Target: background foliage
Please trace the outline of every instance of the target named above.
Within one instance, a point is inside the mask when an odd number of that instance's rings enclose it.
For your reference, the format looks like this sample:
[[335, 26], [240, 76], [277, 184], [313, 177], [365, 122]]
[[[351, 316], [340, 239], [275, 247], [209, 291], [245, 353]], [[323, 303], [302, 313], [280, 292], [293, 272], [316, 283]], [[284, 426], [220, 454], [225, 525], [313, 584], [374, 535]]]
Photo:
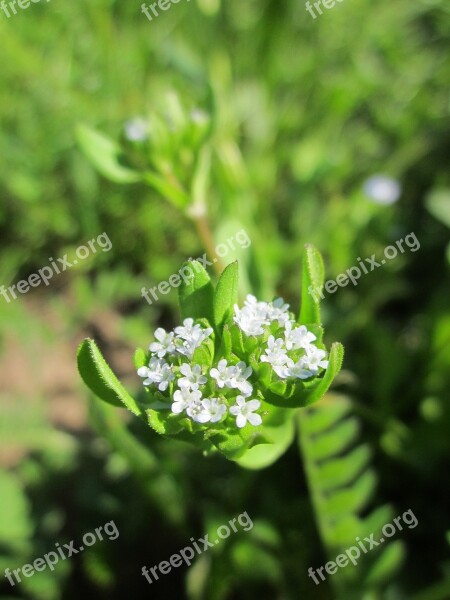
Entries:
[[[4, 598], [45, 599], [146, 597], [226, 600], [236, 598], [337, 599], [438, 600], [450, 597], [448, 494], [449, 368], [450, 363], [449, 264], [450, 188], [448, 168], [448, 37], [450, 14], [445, 0], [345, 1], [313, 21], [300, 0], [201, 0], [179, 3], [150, 23], [140, 12], [140, 3], [105, 0], [57, 1], [32, 5], [9, 19], [0, 13], [0, 122], [0, 235], [1, 239], [0, 284], [9, 286], [105, 230], [113, 243], [111, 252], [98, 254], [39, 289], [8, 304], [0, 296], [0, 461], [0, 569], [17, 568], [50, 550], [56, 541], [80, 540], [83, 534], [113, 518], [121, 531], [117, 541], [97, 545], [51, 572], [40, 573], [13, 589], [0, 577], [0, 593]], [[299, 267], [304, 243], [311, 242], [323, 252], [328, 278], [335, 276], [413, 231], [422, 245], [417, 253], [408, 252], [327, 298], [322, 307], [327, 343], [338, 338], [346, 347], [345, 368], [335, 389], [317, 408], [318, 415], [303, 414], [299, 426], [302, 451], [293, 445], [277, 463], [262, 471], [247, 471], [220, 458], [205, 459], [186, 444], [164, 441], [113, 409], [98, 406], [87, 395], [75, 373], [75, 350], [82, 337], [93, 336], [132, 390], [139, 388], [130, 357], [135, 346], [147, 346], [157, 325], [172, 327], [178, 322], [175, 291], [149, 307], [140, 294], [142, 286], [151, 287], [178, 270], [187, 257], [202, 255], [205, 250], [189, 215], [143, 182], [121, 186], [102, 177], [80, 149], [80, 123], [119, 142], [129, 163], [136, 157], [124, 138], [124, 124], [133, 117], [170, 114], [171, 102], [180, 103], [187, 115], [198, 109], [210, 116], [211, 173], [205, 196], [216, 243], [245, 227], [253, 244], [239, 255], [250, 288], [267, 301], [277, 292], [295, 307], [300, 299]], [[411, 507], [420, 525], [397, 535], [380, 577], [369, 579], [370, 565], [355, 566], [343, 583], [335, 575], [316, 588], [306, 570], [324, 564], [368, 528], [369, 532]], [[250, 533], [234, 535], [188, 569], [180, 568], [149, 589], [140, 567], [151, 566], [245, 510], [256, 524]], [[314, 478], [309, 471], [319, 456], [339, 469], [349, 453], [360, 461], [352, 482], [343, 476], [336, 486], [363, 490], [337, 529], [327, 530], [332, 508], [318, 508], [315, 496], [328, 485], [325, 476]], [[378, 171], [400, 180], [404, 191], [398, 202], [388, 207], [371, 202], [363, 193], [363, 181]], [[185, 168], [181, 173], [188, 183], [193, 173]], [[182, 143], [175, 139], [173, 161]], [[165, 123], [164, 136], [175, 135]]]

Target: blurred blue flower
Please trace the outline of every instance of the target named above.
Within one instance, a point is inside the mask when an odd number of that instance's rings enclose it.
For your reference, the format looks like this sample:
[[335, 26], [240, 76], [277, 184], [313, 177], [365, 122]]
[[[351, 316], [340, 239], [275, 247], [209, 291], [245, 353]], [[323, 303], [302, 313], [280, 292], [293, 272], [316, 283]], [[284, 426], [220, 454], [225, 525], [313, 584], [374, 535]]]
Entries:
[[374, 175], [366, 180], [363, 187], [366, 195], [370, 200], [376, 203], [386, 205], [392, 204], [399, 200], [402, 190], [400, 183], [396, 180], [384, 175]]
[[145, 141], [148, 137], [148, 129], [149, 129], [147, 121], [141, 117], [136, 117], [127, 121], [126, 120], [124, 127], [125, 137], [130, 141], [138, 142], [139, 141]]

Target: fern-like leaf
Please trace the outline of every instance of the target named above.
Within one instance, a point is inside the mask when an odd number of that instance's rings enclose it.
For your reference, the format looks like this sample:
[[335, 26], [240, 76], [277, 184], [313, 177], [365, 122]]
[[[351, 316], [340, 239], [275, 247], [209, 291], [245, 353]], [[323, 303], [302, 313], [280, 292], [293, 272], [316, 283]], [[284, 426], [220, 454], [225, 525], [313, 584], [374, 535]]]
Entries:
[[[358, 541], [371, 536], [378, 542], [382, 537], [381, 528], [393, 518], [393, 512], [389, 506], [382, 506], [362, 518], [361, 514], [370, 504], [374, 495], [376, 484], [376, 475], [370, 464], [371, 451], [367, 445], [355, 445], [359, 431], [358, 421], [351, 413], [351, 403], [345, 396], [329, 394], [321, 403], [298, 412], [299, 439], [319, 530], [327, 557], [332, 560], [354, 545], [358, 548]], [[372, 550], [365, 553], [360, 549], [361, 555], [356, 566], [350, 564], [344, 569], [339, 569], [329, 582], [335, 587], [338, 600], [360, 600], [360, 589], [379, 590], [398, 568], [403, 558], [403, 545], [401, 541], [385, 540]]]

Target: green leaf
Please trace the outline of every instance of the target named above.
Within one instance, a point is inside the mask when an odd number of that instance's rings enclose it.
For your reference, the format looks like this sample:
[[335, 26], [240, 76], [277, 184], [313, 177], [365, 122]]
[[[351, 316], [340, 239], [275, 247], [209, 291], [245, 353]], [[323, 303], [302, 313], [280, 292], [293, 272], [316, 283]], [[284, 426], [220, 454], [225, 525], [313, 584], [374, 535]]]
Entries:
[[244, 345], [244, 341], [242, 332], [238, 326], [234, 322], [229, 324], [229, 329], [231, 336], [233, 353], [242, 358], [247, 355], [245, 351]]
[[293, 420], [290, 416], [287, 421], [275, 427], [263, 425], [264, 434], [270, 443], [257, 445], [250, 449], [241, 457], [235, 460], [239, 465], [245, 468], [252, 469], [260, 469], [268, 467], [276, 461], [285, 452], [292, 442], [294, 437], [295, 429]]
[[259, 357], [258, 359], [254, 353], [249, 356], [249, 364], [253, 369], [260, 382], [263, 386], [267, 388], [269, 386], [272, 379], [273, 371], [271, 365], [265, 362], [261, 362]]
[[265, 548], [263, 544], [258, 545], [252, 541], [244, 540], [239, 540], [232, 546], [230, 551], [232, 571], [237, 580], [249, 579], [255, 581], [264, 582], [267, 587], [278, 589], [282, 586], [283, 576], [282, 567], [277, 555], [269, 550]]
[[209, 347], [204, 343], [195, 349], [192, 360], [192, 364], [197, 364], [203, 367], [212, 367], [213, 355], [211, 352]]
[[327, 545], [330, 549], [333, 548], [338, 553], [343, 549], [350, 546], [354, 543], [357, 536], [361, 537], [361, 528], [364, 523], [356, 514], [346, 514], [341, 516], [338, 520], [328, 521], [323, 518], [323, 526], [325, 537], [327, 541]]
[[371, 568], [365, 580], [366, 584], [371, 586], [375, 585], [379, 585], [392, 580], [395, 573], [401, 566], [405, 557], [405, 549], [403, 543], [398, 540], [388, 544], [383, 550], [382, 554], [377, 559], [375, 563]]
[[30, 518], [30, 508], [27, 497], [20, 484], [20, 480], [10, 473], [0, 469], [0, 486], [2, 502], [2, 511], [0, 511], [0, 544], [6, 546], [18, 544], [26, 542], [33, 532], [33, 525]]
[[391, 521], [395, 514], [391, 505], [385, 504], [371, 511], [365, 518], [360, 529], [361, 534], [360, 537], [368, 535], [374, 532], [378, 537], [382, 536], [381, 530], [384, 525], [390, 521]]
[[450, 227], [450, 189], [436, 189], [426, 198], [426, 206], [429, 212], [437, 219], [449, 227]]
[[224, 356], [228, 361], [231, 359], [232, 353], [232, 339], [229, 327], [228, 325], [225, 325], [222, 331], [222, 339], [221, 346], [220, 351], [221, 349], [220, 355]]
[[146, 353], [143, 349], [139, 348], [135, 351], [133, 362], [136, 369], [136, 370], [143, 366], [147, 366], [147, 355]]
[[335, 428], [330, 431], [327, 435], [320, 436], [311, 447], [311, 454], [314, 460], [320, 460], [341, 453], [355, 441], [360, 431], [359, 421], [355, 418], [349, 418], [342, 422], [337, 424]]
[[207, 199], [207, 194], [211, 170], [211, 150], [209, 146], [205, 146], [199, 151], [192, 179], [191, 195], [192, 197], [192, 207], [200, 206], [201, 207], [206, 205]]
[[109, 138], [85, 125], [81, 124], [76, 127], [76, 137], [80, 146], [90, 161], [98, 171], [108, 179], [116, 183], [127, 184], [137, 182], [141, 180], [141, 175], [137, 172], [125, 166], [121, 163], [122, 153], [120, 146]]
[[[163, 411], [148, 409], [146, 412], [149, 424], [156, 433], [163, 435], [175, 435], [179, 433], [183, 430], [183, 425], [179, 417], [168, 412], [168, 410]], [[170, 409], [169, 405], [166, 409]]]
[[78, 350], [77, 360], [79, 372], [84, 382], [94, 394], [104, 401], [115, 406], [121, 406], [123, 405], [137, 416], [142, 416], [142, 410], [118, 380], [105, 360], [93, 339], [88, 338], [81, 343]]
[[352, 406], [350, 401], [344, 396], [332, 394], [328, 394], [321, 404], [307, 410], [307, 416], [309, 417], [302, 422], [302, 429], [309, 434], [315, 435], [323, 433], [326, 429], [334, 428], [335, 424], [343, 419], [351, 410]]
[[238, 431], [232, 429], [221, 432], [207, 432], [205, 438], [209, 439], [228, 459], [235, 460], [243, 456], [246, 451], [255, 445], [268, 443], [260, 428], [256, 428], [249, 424]]
[[287, 382], [283, 380], [277, 380], [275, 381], [269, 385], [269, 391], [273, 393], [282, 397], [284, 397], [286, 392], [287, 386]]
[[203, 267], [198, 261], [191, 261], [184, 263], [181, 271], [189, 269], [191, 276], [184, 278], [179, 288], [179, 294], [180, 310], [182, 319], [191, 318], [195, 319], [206, 318], [210, 323], [214, 323], [213, 314], [213, 310], [214, 290], [209, 275]]
[[143, 181], [156, 190], [162, 197], [171, 202], [177, 207], [184, 209], [189, 201], [189, 198], [184, 190], [176, 183], [165, 179], [161, 176], [149, 171], [146, 171], [143, 176]]
[[325, 272], [322, 257], [319, 251], [312, 245], [306, 243], [302, 266], [301, 313], [300, 311], [299, 322], [303, 324], [320, 324], [319, 294], [322, 290]]
[[334, 492], [332, 497], [323, 501], [325, 511], [329, 518], [340, 518], [343, 514], [361, 511], [367, 504], [374, 494], [376, 483], [376, 478], [373, 470], [368, 470], [359, 477], [349, 489], [344, 489]]
[[320, 479], [322, 488], [327, 491], [333, 488], [348, 485], [361, 473], [368, 463], [371, 455], [368, 445], [360, 445], [345, 456], [329, 460], [323, 465], [319, 465], [314, 475]]
[[234, 304], [238, 302], [238, 264], [237, 261], [227, 266], [222, 273], [216, 287], [214, 295], [214, 324], [217, 331], [221, 331], [226, 321], [232, 316]]

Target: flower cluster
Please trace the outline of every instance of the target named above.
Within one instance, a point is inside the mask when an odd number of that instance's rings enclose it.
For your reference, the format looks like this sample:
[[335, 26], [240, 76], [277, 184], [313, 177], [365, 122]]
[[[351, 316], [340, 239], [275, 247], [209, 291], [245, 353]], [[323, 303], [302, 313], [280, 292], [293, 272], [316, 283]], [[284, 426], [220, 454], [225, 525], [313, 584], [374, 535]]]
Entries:
[[155, 333], [156, 342], [150, 344], [149, 349], [151, 354], [148, 365], [138, 368], [138, 375], [144, 378], [143, 385], [154, 386], [161, 392], [169, 392], [172, 399], [171, 410], [174, 415], [184, 414], [197, 423], [203, 424], [224, 421], [229, 414], [235, 417], [237, 427], [242, 428], [248, 423], [257, 427], [262, 421], [261, 416], [254, 412], [259, 409], [261, 404], [259, 400], [250, 398], [254, 389], [248, 380], [253, 370], [241, 361], [234, 365], [229, 365], [226, 359], [219, 360], [216, 368], [204, 369], [200, 364], [191, 364], [195, 351], [213, 332], [212, 328], [204, 328], [189, 318], [184, 320], [183, 325], [175, 328], [173, 332], [167, 332], [160, 327]]
[[[215, 366], [205, 364], [195, 352], [202, 347], [214, 346], [212, 340], [213, 329], [194, 322], [193, 318], [186, 318], [182, 325], [169, 332], [159, 327], [155, 333], [156, 341], [149, 345], [150, 354], [148, 365], [138, 368], [138, 375], [144, 378], [143, 385], [160, 391], [159, 397], [167, 401], [173, 415], [186, 416], [195, 422], [204, 425], [208, 423], [221, 423], [234, 418], [236, 426], [240, 429], [249, 424], [255, 426], [262, 424], [262, 418], [258, 411], [264, 398], [264, 387], [253, 368], [233, 353], [227, 358], [220, 358]], [[230, 327], [240, 330], [246, 339], [261, 337], [254, 355], [257, 362], [268, 364], [276, 379], [295, 381], [317, 376], [321, 369], [327, 369], [326, 352], [315, 345], [317, 337], [303, 325], [298, 326], [289, 311], [289, 306], [280, 298], [270, 303], [257, 301], [254, 296], [248, 295], [242, 308], [235, 305]], [[210, 347], [208, 351], [211, 357], [216, 353]]]
[[280, 298], [270, 303], [257, 301], [254, 296], [248, 295], [242, 310], [235, 304], [234, 311], [234, 321], [245, 335], [262, 336], [272, 330], [276, 332], [277, 337], [270, 335], [263, 347], [264, 352], [259, 359], [269, 364], [280, 379], [306, 379], [318, 375], [321, 368], [326, 369], [328, 365], [325, 351], [313, 344], [318, 338], [304, 326], [298, 326], [288, 312], [289, 306]]

